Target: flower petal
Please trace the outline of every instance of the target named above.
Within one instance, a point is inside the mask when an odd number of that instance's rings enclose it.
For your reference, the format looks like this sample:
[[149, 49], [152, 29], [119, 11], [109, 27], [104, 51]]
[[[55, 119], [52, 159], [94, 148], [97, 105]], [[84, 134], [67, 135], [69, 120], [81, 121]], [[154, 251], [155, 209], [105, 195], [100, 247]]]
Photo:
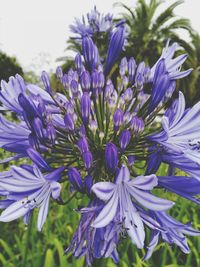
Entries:
[[126, 183], [130, 186], [136, 187], [143, 190], [152, 190], [156, 185], [157, 187], [158, 181], [158, 180], [156, 176], [154, 175], [151, 175], [147, 176], [139, 176], [134, 179], [133, 179]]
[[112, 197], [104, 207], [92, 224], [91, 226], [96, 228], [100, 228], [105, 226], [110, 223], [113, 219], [116, 213], [118, 205], [118, 194], [116, 189]]
[[93, 191], [98, 198], [104, 201], [108, 201], [111, 197], [113, 194], [116, 187], [117, 186], [113, 183], [109, 182], [101, 182], [97, 183], [93, 185], [91, 190]]
[[155, 196], [149, 193], [132, 187], [128, 187], [128, 190], [134, 199], [142, 205], [147, 208], [151, 210], [162, 211], [162, 210], [166, 210], [170, 208], [174, 205], [174, 202], [163, 199]]

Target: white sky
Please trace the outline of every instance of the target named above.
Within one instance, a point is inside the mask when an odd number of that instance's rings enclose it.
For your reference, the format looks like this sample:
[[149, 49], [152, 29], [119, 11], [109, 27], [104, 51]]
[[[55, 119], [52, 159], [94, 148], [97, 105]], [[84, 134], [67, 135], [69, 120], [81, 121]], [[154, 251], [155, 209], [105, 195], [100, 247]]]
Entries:
[[[74, 17], [81, 17], [82, 14], [85, 14], [92, 9], [95, 4], [100, 12], [106, 13], [109, 12], [117, 14], [121, 9], [117, 8], [113, 8], [113, 3], [118, 2], [117, 0], [0, 0], [0, 49], [12, 56], [16, 56], [20, 64], [27, 70], [36, 70], [38, 74], [44, 69], [48, 70], [52, 69], [54, 70], [56, 65], [59, 65], [54, 61], [58, 58], [66, 55], [66, 51], [63, 50], [66, 48], [66, 41], [69, 34], [69, 25], [74, 22]], [[193, 27], [200, 32], [200, 21], [199, 17], [200, 9], [200, 0], [185, 0], [185, 3], [176, 9], [176, 14], [181, 17], [186, 17], [190, 19]], [[121, 0], [121, 2], [133, 7], [137, 0]], [[174, 1], [171, 0], [167, 0], [167, 6]]]

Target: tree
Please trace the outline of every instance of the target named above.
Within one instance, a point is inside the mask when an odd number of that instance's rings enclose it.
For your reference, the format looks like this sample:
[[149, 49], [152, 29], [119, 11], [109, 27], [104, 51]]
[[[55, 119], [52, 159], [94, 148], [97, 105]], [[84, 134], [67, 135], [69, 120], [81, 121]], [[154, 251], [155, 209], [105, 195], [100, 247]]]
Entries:
[[0, 80], [8, 80], [10, 76], [12, 76], [16, 74], [17, 73], [21, 75], [23, 75], [23, 71], [21, 67], [17, 61], [15, 57], [10, 57], [5, 54], [6, 53], [0, 52]]

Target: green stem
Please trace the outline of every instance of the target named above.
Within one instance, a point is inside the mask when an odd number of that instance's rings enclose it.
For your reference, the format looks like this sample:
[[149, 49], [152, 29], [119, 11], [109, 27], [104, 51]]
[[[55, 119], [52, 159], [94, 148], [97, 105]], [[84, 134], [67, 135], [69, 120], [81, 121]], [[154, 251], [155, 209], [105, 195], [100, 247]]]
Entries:
[[31, 214], [30, 217], [28, 225], [26, 240], [25, 248], [24, 253], [23, 262], [22, 266], [27, 266], [27, 260], [29, 245], [31, 234], [32, 227], [33, 221], [33, 214]]

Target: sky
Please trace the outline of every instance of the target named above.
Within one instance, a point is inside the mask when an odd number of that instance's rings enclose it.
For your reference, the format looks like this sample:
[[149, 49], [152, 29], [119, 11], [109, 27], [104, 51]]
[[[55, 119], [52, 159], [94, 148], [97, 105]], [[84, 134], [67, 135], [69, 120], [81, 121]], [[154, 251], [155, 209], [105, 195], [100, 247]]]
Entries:
[[[65, 51], [66, 45], [66, 41], [70, 34], [69, 29], [69, 25], [73, 23], [75, 17], [79, 17], [91, 10], [95, 4], [100, 12], [106, 13], [110, 12], [111, 13], [118, 14], [121, 9], [113, 6], [119, 0], [0, 0], [0, 49], [11, 56], [15, 56], [25, 70], [34, 70], [37, 74], [42, 72], [43, 69], [54, 71], [59, 62], [55, 62], [58, 58], [69, 54], [69, 52]], [[193, 27], [200, 33], [200, 21], [199, 16], [200, 4], [200, 0], [185, 0], [184, 4], [176, 8], [176, 14], [180, 17], [185, 17], [190, 19]], [[131, 7], [135, 6], [136, 0], [121, 0], [121, 2]], [[167, 5], [175, 1], [167, 0]], [[162, 5], [162, 11], [166, 6], [166, 4]], [[189, 37], [185, 36], [186, 40]]]

